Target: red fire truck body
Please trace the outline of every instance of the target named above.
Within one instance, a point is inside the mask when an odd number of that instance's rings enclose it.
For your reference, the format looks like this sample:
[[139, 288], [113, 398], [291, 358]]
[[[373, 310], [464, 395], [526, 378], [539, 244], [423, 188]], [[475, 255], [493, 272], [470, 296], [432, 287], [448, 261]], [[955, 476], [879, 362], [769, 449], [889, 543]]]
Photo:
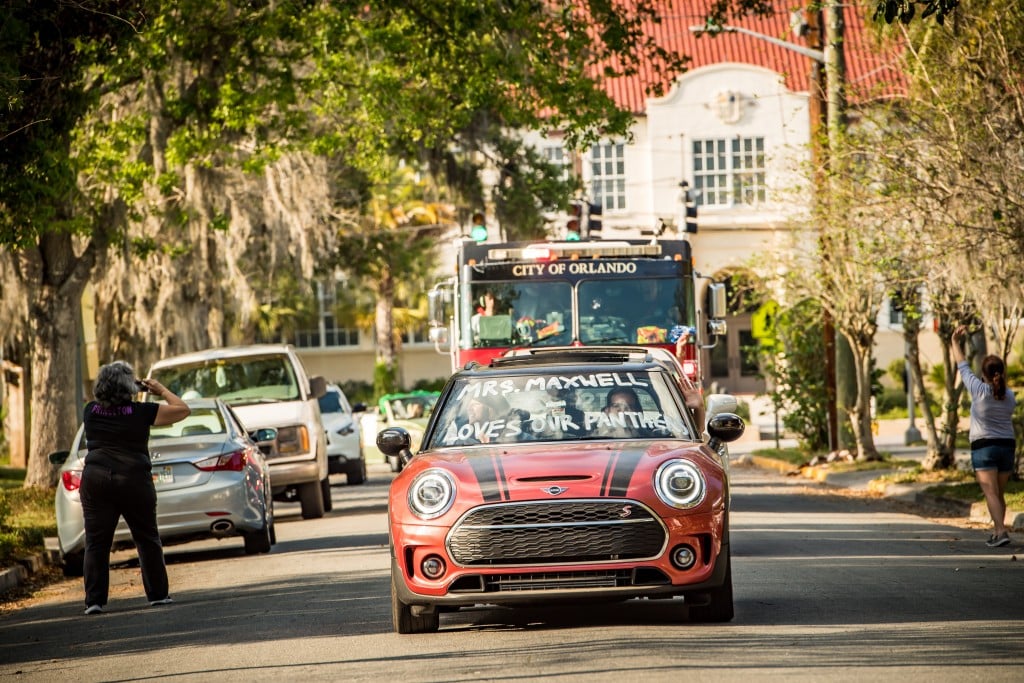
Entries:
[[486, 363], [514, 348], [557, 346], [604, 346], [640, 345], [667, 348], [680, 360], [685, 374], [699, 384], [702, 378], [699, 352], [707, 335], [722, 334], [725, 298], [724, 285], [710, 284], [711, 317], [702, 322], [697, 292], [698, 275], [693, 270], [690, 243], [683, 240], [640, 240], [551, 242], [477, 243], [465, 239], [459, 244], [456, 276], [436, 285], [430, 293], [431, 337], [440, 352], [450, 354], [453, 371], [471, 361]]

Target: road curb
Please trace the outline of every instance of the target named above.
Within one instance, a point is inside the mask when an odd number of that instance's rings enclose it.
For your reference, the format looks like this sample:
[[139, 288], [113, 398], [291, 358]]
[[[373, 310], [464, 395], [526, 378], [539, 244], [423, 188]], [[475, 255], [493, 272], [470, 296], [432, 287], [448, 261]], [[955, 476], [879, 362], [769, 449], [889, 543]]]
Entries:
[[50, 564], [49, 558], [42, 553], [16, 559], [17, 564], [4, 570], [0, 570], [0, 597], [27, 582], [31, 575], [38, 572], [45, 566]]

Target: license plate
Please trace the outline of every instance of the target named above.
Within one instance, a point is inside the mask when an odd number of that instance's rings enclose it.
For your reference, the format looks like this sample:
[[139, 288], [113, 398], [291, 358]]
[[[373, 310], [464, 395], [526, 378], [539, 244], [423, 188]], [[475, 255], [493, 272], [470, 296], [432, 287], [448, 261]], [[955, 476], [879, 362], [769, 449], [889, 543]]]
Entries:
[[154, 483], [173, 483], [174, 480], [172, 468], [169, 466], [162, 466], [153, 470], [152, 474]]

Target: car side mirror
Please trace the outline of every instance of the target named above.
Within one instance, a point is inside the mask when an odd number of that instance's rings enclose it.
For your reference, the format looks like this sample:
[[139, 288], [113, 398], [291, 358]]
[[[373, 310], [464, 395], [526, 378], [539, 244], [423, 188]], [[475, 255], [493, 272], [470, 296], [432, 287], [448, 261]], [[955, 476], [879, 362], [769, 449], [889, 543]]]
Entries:
[[310, 392], [313, 397], [318, 399], [327, 394], [327, 384], [326, 379], [322, 376], [315, 376], [310, 378], [309, 382], [310, 386]]
[[367, 405], [362, 402], [358, 402], [352, 405], [352, 412], [354, 413], [363, 412], [367, 411]]
[[376, 438], [376, 444], [378, 449], [387, 456], [397, 456], [402, 460], [403, 466], [409, 462], [412, 458], [411, 447], [411, 437], [407, 430], [400, 427], [390, 427], [379, 432]]
[[720, 444], [734, 441], [741, 437], [745, 430], [745, 424], [742, 418], [735, 414], [726, 412], [714, 415], [708, 422], [707, 431], [711, 438], [708, 445], [713, 449], [717, 451]]

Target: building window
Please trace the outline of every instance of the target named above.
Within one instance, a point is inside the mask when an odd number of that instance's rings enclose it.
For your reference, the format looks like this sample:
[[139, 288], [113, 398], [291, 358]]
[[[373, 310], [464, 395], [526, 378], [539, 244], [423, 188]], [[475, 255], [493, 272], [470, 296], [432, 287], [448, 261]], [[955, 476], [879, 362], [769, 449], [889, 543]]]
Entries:
[[705, 206], [754, 206], [766, 201], [764, 137], [747, 138], [736, 137], [728, 139], [695, 140], [693, 144], [694, 186], [697, 204]]
[[617, 211], [626, 209], [626, 178], [624, 158], [624, 143], [606, 143], [595, 145], [591, 148], [591, 198], [593, 202], [600, 205], [605, 211]]
[[568, 181], [572, 170], [571, 158], [566, 152], [565, 148], [560, 145], [545, 146], [541, 151], [545, 160], [554, 166], [562, 169], [557, 178], [563, 181]]

